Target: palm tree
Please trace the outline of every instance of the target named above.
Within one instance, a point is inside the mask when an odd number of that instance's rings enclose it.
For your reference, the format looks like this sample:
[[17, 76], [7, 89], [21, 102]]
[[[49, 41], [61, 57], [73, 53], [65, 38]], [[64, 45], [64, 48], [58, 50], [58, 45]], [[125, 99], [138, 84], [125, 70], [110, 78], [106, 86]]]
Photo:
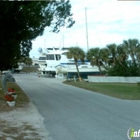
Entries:
[[140, 47], [140, 43], [138, 39], [127, 39], [129, 40], [124, 40], [122, 46], [126, 49], [127, 53], [131, 58], [133, 63], [136, 64], [136, 61], [139, 55]]
[[100, 54], [100, 48], [96, 47], [97, 48], [90, 48], [92, 49], [88, 50], [87, 55], [87, 59], [90, 60], [91, 64], [91, 65], [95, 65], [98, 66], [100, 72], [100, 76], [102, 73], [101, 68], [102, 62]]
[[137, 54], [137, 59], [140, 64], [140, 49], [139, 52]]
[[111, 62], [114, 66], [117, 61], [117, 46], [114, 42], [113, 44], [110, 44], [106, 46], [108, 48], [109, 52], [109, 61], [110, 59], [109, 63], [111, 64]]
[[107, 48], [101, 48], [100, 51], [100, 57], [102, 61], [104, 67], [109, 66], [109, 60], [110, 62], [109, 55], [109, 49]]
[[120, 44], [117, 48], [117, 60], [122, 67], [123, 65], [123, 64], [127, 62], [128, 58], [128, 55], [126, 50], [123, 45]]
[[[124, 40], [122, 44], [122, 45], [125, 49], [127, 52], [128, 57], [130, 57], [129, 65], [130, 63], [129, 67], [132, 67], [133, 71], [134, 69], [133, 74], [135, 73], [135, 75], [139, 75], [140, 73], [140, 69], [139, 71], [140, 67], [139, 63], [140, 61], [140, 43], [138, 39], [127, 39], [129, 40]], [[131, 74], [132, 76], [132, 73]]]
[[81, 81], [81, 77], [79, 72], [78, 63], [77, 63], [79, 59], [82, 61], [84, 61], [85, 53], [84, 52], [80, 47], [76, 46], [77, 47], [71, 47], [69, 48], [67, 53], [66, 54], [67, 58], [72, 59], [70, 58], [74, 58], [75, 63], [76, 67], [79, 80]]

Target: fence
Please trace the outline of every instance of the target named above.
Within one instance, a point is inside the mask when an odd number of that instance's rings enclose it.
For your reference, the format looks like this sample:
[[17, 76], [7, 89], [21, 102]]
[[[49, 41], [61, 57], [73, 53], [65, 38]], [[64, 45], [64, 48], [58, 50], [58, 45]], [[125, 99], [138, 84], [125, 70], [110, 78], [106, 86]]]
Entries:
[[101, 82], [114, 83], [112, 82], [117, 83], [135, 83], [140, 82], [140, 77], [125, 77], [111, 76], [88, 76], [88, 81], [91, 82]]

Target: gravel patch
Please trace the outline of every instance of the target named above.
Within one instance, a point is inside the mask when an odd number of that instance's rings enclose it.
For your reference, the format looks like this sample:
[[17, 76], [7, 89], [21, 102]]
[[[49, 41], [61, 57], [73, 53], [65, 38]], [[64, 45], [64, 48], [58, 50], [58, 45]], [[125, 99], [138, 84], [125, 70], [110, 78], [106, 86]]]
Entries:
[[6, 112], [1, 112], [0, 115], [0, 140], [52, 140], [47, 131], [43, 123], [43, 119], [36, 108], [32, 103], [28, 103], [30, 104], [25, 108], [18, 108], [15, 110], [10, 111]]

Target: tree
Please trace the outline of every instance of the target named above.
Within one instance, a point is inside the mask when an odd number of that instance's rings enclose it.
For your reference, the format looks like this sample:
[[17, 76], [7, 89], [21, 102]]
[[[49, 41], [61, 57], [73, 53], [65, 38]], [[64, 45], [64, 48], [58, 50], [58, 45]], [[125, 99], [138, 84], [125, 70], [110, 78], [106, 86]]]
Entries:
[[109, 61], [110, 63], [109, 54], [109, 49], [104, 47], [105, 48], [101, 48], [100, 51], [100, 57], [102, 61], [102, 66], [104, 67], [108, 67], [110, 65]]
[[139, 65], [140, 59], [139, 60], [140, 56], [140, 43], [138, 39], [127, 39], [129, 40], [124, 40], [122, 44], [121, 44], [124, 49], [126, 50], [127, 55], [129, 59], [130, 60], [126, 63], [128, 64], [129, 72], [131, 75], [132, 76], [139, 76], [140, 74], [140, 63]]
[[115, 65], [115, 64], [117, 60], [117, 46], [114, 42], [113, 44], [108, 44], [106, 47], [108, 48], [109, 54], [109, 63], [113, 65]]
[[129, 40], [124, 40], [122, 44], [118, 45], [114, 44], [116, 43], [106, 45], [106, 47], [104, 48], [98, 49], [100, 48], [91, 48], [87, 53], [87, 58], [91, 61], [92, 65], [97, 65], [99, 68], [100, 73], [101, 73], [100, 68], [101, 65], [105, 70], [109, 76], [140, 76], [140, 43], [138, 39], [127, 39]]
[[24, 63], [30, 67], [32, 64], [33, 63], [31, 58], [27, 57], [27, 59], [26, 57]]
[[92, 49], [88, 50], [87, 55], [87, 59], [90, 60], [91, 64], [91, 65], [95, 65], [98, 66], [100, 72], [100, 76], [102, 73], [101, 68], [102, 62], [100, 54], [100, 48], [96, 47], [97, 48], [90, 48]]
[[30, 42], [38, 36], [42, 35], [45, 28], [45, 27], [50, 26], [52, 27], [52, 32], [58, 33], [62, 27], [70, 28], [74, 23], [71, 12], [71, 6], [69, 2], [69, 0], [66, 1], [62, 0], [58, 1], [54, 0], [49, 0], [45, 1], [18, 1], [10, 2], [4, 1], [6, 2], [0, 2], [0, 53], [1, 51], [0, 60], [0, 70], [7, 69], [14, 67], [18, 62], [18, 61], [21, 57], [25, 57], [29, 56], [29, 53], [32, 48], [32, 42]]
[[84, 61], [85, 54], [83, 50], [79, 47], [75, 46], [77, 47], [71, 47], [69, 48], [67, 53], [66, 54], [67, 58], [71, 59], [74, 58], [75, 63], [76, 67], [79, 80], [81, 81], [81, 77], [79, 72], [78, 63], [77, 63], [79, 59], [82, 61]]
[[127, 39], [129, 40], [124, 40], [122, 44], [122, 45], [126, 51], [128, 56], [130, 56], [133, 63], [134, 64], [138, 63], [137, 62], [138, 57], [139, 58], [140, 47], [140, 43], [138, 39]]
[[138, 40], [136, 39], [127, 39], [129, 40], [124, 40], [122, 44], [118, 45], [114, 44], [107, 45], [107, 49], [108, 48], [110, 53], [109, 57], [112, 63], [111, 67], [106, 68], [107, 72], [108, 70], [108, 75], [115, 76], [140, 76], [140, 67], [139, 60], [140, 44]]

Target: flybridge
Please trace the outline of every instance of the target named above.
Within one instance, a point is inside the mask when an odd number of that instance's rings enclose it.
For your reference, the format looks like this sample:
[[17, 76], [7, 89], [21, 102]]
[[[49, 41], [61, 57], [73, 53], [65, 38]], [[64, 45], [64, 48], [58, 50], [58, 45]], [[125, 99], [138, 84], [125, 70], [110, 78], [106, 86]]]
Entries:
[[44, 56], [40, 57], [39, 56], [39, 60], [46, 60], [46, 56], [42, 57]]
[[47, 47], [49, 48], [45, 48], [44, 47], [45, 51], [50, 52], [54, 51], [52, 52], [57, 51], [64, 51], [70, 49], [65, 47], [64, 47], [60, 49], [61, 48], [53, 47]]

